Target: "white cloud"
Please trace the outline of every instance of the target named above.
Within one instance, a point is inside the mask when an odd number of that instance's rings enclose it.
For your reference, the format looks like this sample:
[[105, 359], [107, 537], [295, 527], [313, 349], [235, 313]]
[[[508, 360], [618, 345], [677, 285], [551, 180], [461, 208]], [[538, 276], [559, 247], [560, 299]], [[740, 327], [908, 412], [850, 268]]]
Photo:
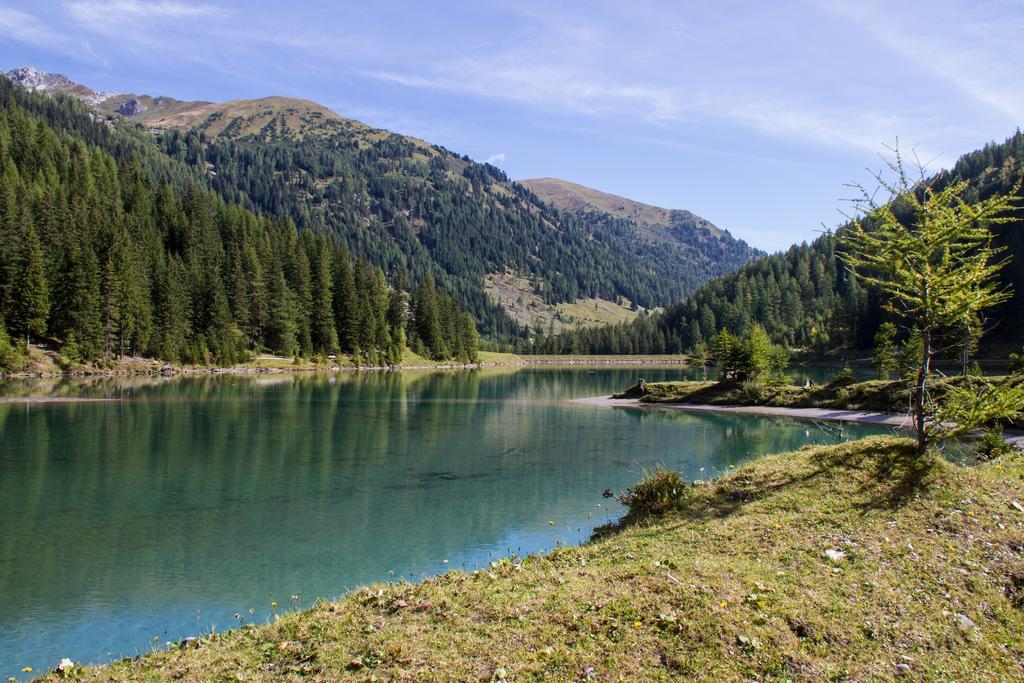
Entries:
[[500, 166], [505, 164], [506, 160], [506, 155], [503, 151], [498, 153], [492, 153], [486, 158], [485, 163]]
[[66, 5], [68, 11], [71, 16], [93, 27], [112, 26], [126, 22], [146, 22], [159, 20], [219, 17], [227, 15], [224, 10], [212, 5], [187, 3], [176, 0], [160, 0], [153, 2], [144, 2], [140, 0], [74, 0]]
[[945, 80], [973, 98], [1017, 122], [1024, 120], [1024, 92], [1022, 88], [1020, 67], [1024, 54], [1024, 14], [1019, 3], [1007, 2], [961, 4], [948, 0], [897, 4], [859, 1], [855, 3], [823, 0], [822, 4], [834, 12], [855, 21], [867, 32], [895, 53], [937, 78]]
[[[54, 28], [32, 14], [0, 5], [0, 43], [6, 40], [18, 42], [45, 50], [63, 54], [95, 64], [105, 65], [110, 64], [105, 56], [97, 54], [86, 41], [79, 40]], [[8, 64], [7, 67], [26, 66], [23, 64]]]
[[67, 37], [54, 31], [44, 24], [31, 14], [18, 10], [0, 6], [0, 39], [5, 38], [41, 47], [54, 48], [67, 41]]

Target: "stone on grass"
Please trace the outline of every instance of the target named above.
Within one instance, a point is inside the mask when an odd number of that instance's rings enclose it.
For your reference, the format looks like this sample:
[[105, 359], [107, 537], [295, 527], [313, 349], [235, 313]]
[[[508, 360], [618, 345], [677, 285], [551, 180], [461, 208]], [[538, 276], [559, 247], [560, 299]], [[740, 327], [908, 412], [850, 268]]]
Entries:
[[830, 548], [825, 550], [824, 554], [829, 560], [833, 562], [838, 563], [842, 562], [846, 557], [846, 553], [842, 551]]

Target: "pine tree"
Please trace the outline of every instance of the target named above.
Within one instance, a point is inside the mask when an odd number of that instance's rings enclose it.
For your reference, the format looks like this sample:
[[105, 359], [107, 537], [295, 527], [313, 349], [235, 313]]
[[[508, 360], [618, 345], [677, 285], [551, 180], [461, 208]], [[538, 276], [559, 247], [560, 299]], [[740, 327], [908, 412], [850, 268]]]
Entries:
[[439, 297], [433, 277], [428, 274], [421, 283], [416, 293], [415, 310], [415, 327], [417, 335], [432, 358], [442, 359], [448, 356], [449, 352], [444, 340]]
[[701, 339], [696, 342], [693, 351], [693, 358], [702, 371], [702, 376], [705, 381], [707, 380], [707, 367], [710, 360], [710, 353], [706, 343]]
[[470, 363], [475, 363], [479, 362], [479, 337], [474, 320], [471, 315], [467, 312], [460, 311], [458, 315], [458, 334], [460, 338], [460, 346], [463, 351], [463, 361]]
[[897, 370], [899, 366], [899, 351], [896, 341], [897, 328], [892, 322], [886, 322], [881, 325], [874, 338], [874, 347], [872, 359], [878, 378], [883, 379], [888, 379], [891, 373]]
[[983, 311], [1009, 299], [1009, 293], [997, 282], [996, 275], [1007, 263], [995, 259], [1002, 250], [994, 246], [991, 226], [1008, 220], [1018, 198], [1020, 181], [1010, 195], [997, 195], [981, 200], [971, 199], [967, 181], [952, 182], [941, 188], [926, 182], [912, 183], [897, 149], [895, 159], [889, 166], [896, 180], [877, 179], [891, 193], [888, 201], [880, 206], [865, 189], [860, 207], [867, 215], [839, 234], [843, 260], [865, 284], [879, 287], [888, 297], [886, 308], [904, 319], [920, 337], [922, 346], [912, 390], [912, 408], [919, 452], [937, 439], [977, 427], [980, 419], [1011, 418], [1024, 409], [1024, 388], [1007, 388], [1000, 400], [987, 401], [984, 417], [977, 413], [985, 396], [973, 403], [969, 393], [947, 391], [944, 400], [937, 400], [931, 386], [933, 379], [932, 360], [938, 349], [956, 344], [949, 335], [979, 319]]
[[311, 268], [311, 302], [312, 306], [310, 314], [312, 342], [314, 350], [328, 354], [336, 354], [339, 350], [339, 342], [335, 322], [333, 298], [332, 266], [326, 240], [313, 238], [311, 233], [304, 233], [310, 237], [304, 239]]
[[283, 355], [292, 356], [299, 353], [299, 345], [298, 341], [299, 325], [295, 318], [296, 308], [295, 297], [287, 285], [283, 271], [279, 265], [270, 276], [269, 297], [270, 301], [266, 334], [266, 340], [269, 347], [277, 353]]
[[356, 298], [356, 288], [352, 266], [347, 251], [340, 250], [335, 253], [335, 294], [333, 300], [334, 317], [341, 350], [354, 356], [359, 353], [358, 340], [358, 316]]
[[39, 240], [29, 218], [24, 216], [21, 234], [21, 246], [18, 264], [11, 287], [11, 323], [14, 330], [24, 336], [27, 351], [31, 334], [39, 336], [45, 333], [50, 305], [49, 293], [44, 271], [43, 258]]
[[407, 342], [407, 336], [406, 329], [408, 313], [408, 307], [406, 290], [407, 286], [405, 270], [401, 268], [398, 272], [389, 297], [387, 315], [387, 321], [390, 333], [391, 343], [391, 349], [389, 355], [391, 363], [400, 363], [402, 359], [402, 354]]

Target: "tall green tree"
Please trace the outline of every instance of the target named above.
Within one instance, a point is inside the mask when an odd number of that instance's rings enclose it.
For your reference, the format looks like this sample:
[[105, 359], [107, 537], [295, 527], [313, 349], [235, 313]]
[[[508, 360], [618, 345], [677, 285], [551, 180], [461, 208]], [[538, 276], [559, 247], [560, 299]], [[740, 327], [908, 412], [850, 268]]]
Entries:
[[706, 382], [707, 378], [707, 367], [710, 361], [710, 351], [707, 345], [702, 338], [694, 346], [692, 354], [692, 358], [701, 369], [703, 378]]
[[326, 239], [315, 237], [308, 232], [303, 235], [311, 272], [311, 334], [314, 351], [335, 354], [340, 350], [334, 315], [333, 296], [332, 259]]
[[21, 232], [21, 251], [11, 288], [11, 322], [14, 329], [24, 335], [27, 352], [31, 334], [40, 335], [45, 334], [50, 305], [49, 291], [45, 275], [42, 251], [36, 231], [26, 215]]
[[335, 323], [341, 350], [346, 353], [357, 355], [359, 351], [358, 338], [358, 317], [355, 280], [352, 266], [347, 250], [338, 250], [335, 254], [335, 293], [333, 299], [333, 306]]
[[1010, 298], [1006, 287], [1001, 287], [995, 275], [1008, 263], [997, 258], [1002, 250], [994, 246], [991, 226], [1009, 220], [1018, 199], [1020, 181], [1010, 195], [996, 195], [979, 201], [971, 198], [967, 181], [952, 182], [940, 189], [923, 180], [912, 182], [898, 150], [889, 167], [895, 177], [891, 181], [879, 174], [878, 180], [891, 196], [882, 204], [875, 202], [874, 193], [863, 188], [859, 208], [863, 215], [838, 235], [843, 259], [856, 276], [866, 284], [879, 287], [887, 296], [885, 307], [898, 316], [921, 338], [922, 346], [912, 390], [912, 409], [919, 451], [924, 451], [931, 442], [978, 426], [978, 420], [1015, 417], [1024, 407], [1024, 387], [1007, 387], [1000, 399], [990, 395], [981, 414], [976, 410], [983, 404], [980, 395], [975, 402], [968, 393], [946, 392], [944, 401], [937, 399], [933, 391], [933, 359], [938, 350], [955, 344], [958, 330], [981, 317], [984, 311]]
[[874, 346], [872, 358], [872, 363], [879, 379], [888, 379], [891, 373], [899, 369], [899, 348], [896, 342], [897, 328], [892, 322], [885, 322], [879, 328], [874, 339]]
[[448, 356], [449, 351], [445, 342], [442, 324], [442, 314], [438, 291], [433, 276], [428, 274], [421, 283], [416, 293], [414, 320], [416, 333], [418, 338], [430, 356], [436, 359], [444, 358]]

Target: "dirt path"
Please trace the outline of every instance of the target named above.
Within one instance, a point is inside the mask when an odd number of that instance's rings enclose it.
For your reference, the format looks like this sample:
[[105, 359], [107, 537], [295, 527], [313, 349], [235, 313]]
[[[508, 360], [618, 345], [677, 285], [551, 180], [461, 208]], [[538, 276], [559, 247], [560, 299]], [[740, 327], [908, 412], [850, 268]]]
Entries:
[[[710, 412], [790, 417], [798, 419], [861, 422], [910, 429], [913, 425], [908, 414], [867, 411], [812, 408], [794, 408], [763, 406], [726, 406], [699, 404], [669, 403], [644, 403], [637, 399], [616, 399], [609, 397], [592, 397], [580, 399], [573, 399], [573, 403], [621, 408], [665, 409], [692, 412]], [[1004, 433], [1007, 442], [1024, 449], [1024, 432], [1008, 430]]]

